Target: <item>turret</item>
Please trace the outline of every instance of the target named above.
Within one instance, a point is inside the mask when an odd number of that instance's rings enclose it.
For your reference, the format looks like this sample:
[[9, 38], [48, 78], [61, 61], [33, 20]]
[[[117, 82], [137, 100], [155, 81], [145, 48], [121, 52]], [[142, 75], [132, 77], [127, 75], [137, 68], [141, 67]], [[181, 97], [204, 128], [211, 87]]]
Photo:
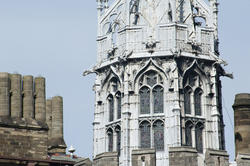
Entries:
[[44, 122], [46, 121], [46, 101], [45, 97], [46, 99], [45, 90], [45, 78], [43, 77], [39, 77], [35, 78], [35, 119], [39, 121]]
[[33, 83], [33, 76], [29, 76], [31, 75], [27, 76], [23, 76], [23, 117], [28, 119], [33, 118], [34, 118], [34, 100]]
[[19, 74], [10, 74], [11, 90], [10, 88], [11, 95], [11, 99], [10, 97], [11, 103], [10, 107], [11, 113], [11, 117], [17, 118], [21, 118], [22, 116], [22, 90], [21, 92], [22, 86], [22, 76]]
[[240, 94], [237, 94], [235, 98], [235, 101], [233, 105], [234, 112], [235, 126], [235, 151], [236, 157], [240, 154], [249, 154], [250, 156], [250, 94], [244, 93]]
[[9, 104], [10, 102], [9, 85], [10, 87], [9, 82], [10, 82], [9, 79], [9, 74], [7, 73], [0, 73], [0, 116], [8, 116], [10, 115], [10, 111]]
[[51, 140], [49, 144], [49, 152], [52, 153], [65, 153], [66, 147], [66, 145], [63, 138], [63, 98], [60, 96], [56, 96], [52, 98], [52, 125], [50, 131], [51, 129]]

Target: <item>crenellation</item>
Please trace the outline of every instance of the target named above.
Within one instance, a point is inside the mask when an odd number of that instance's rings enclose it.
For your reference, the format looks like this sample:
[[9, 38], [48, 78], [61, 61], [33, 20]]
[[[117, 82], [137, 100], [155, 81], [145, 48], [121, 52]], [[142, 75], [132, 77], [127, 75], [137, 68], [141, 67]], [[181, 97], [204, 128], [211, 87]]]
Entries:
[[11, 99], [10, 97], [11, 103], [10, 107], [11, 113], [11, 117], [17, 118], [21, 118], [22, 116], [22, 76], [19, 74], [11, 74], [10, 77], [11, 86], [10, 90], [11, 94]]
[[46, 101], [45, 86], [46, 88], [45, 82], [45, 78], [43, 77], [36, 77], [34, 82], [35, 82], [34, 86], [35, 100], [34, 102], [35, 106], [35, 119], [39, 121], [44, 122], [46, 121]]
[[0, 116], [10, 116], [10, 104], [9, 106], [10, 100], [10, 91], [9, 93], [10, 85], [9, 75], [10, 74], [6, 73], [1, 72], [0, 75]]
[[23, 117], [29, 119], [33, 119], [35, 118], [34, 101], [34, 91], [33, 76], [29, 75], [25, 76], [23, 76]]

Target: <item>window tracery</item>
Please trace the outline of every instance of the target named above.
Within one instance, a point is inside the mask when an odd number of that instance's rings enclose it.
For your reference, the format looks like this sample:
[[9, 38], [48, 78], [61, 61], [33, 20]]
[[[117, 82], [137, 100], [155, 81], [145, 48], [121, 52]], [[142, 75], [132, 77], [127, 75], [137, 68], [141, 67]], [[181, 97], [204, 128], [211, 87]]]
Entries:
[[194, 93], [194, 99], [195, 111], [195, 115], [197, 115], [201, 116], [202, 115], [201, 108], [201, 100], [202, 90], [199, 88], [197, 88]]
[[164, 89], [162, 85], [163, 84], [163, 80], [161, 76], [155, 71], [151, 70], [147, 72], [140, 78], [139, 82], [140, 86], [141, 86], [139, 91], [140, 103], [140, 114], [162, 113], [164, 112]]
[[186, 87], [184, 90], [184, 106], [185, 114], [191, 114], [191, 99], [190, 101], [191, 95], [191, 91], [192, 91], [190, 87]]
[[185, 128], [185, 137], [186, 145], [188, 146], [192, 146], [192, 129], [193, 125], [192, 122], [188, 121], [187, 123], [186, 121]]
[[117, 126], [115, 130], [116, 132], [116, 140], [117, 140], [116, 144], [117, 142], [116, 147], [118, 155], [120, 155], [121, 141], [121, 130], [119, 126]]

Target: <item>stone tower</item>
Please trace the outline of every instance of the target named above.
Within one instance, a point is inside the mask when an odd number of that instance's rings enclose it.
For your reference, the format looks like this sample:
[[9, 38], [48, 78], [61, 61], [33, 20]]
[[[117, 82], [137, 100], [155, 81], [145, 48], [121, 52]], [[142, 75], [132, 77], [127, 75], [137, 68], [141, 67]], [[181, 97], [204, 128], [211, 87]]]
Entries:
[[96, 73], [96, 81], [94, 87], [96, 96], [93, 129], [94, 127], [94, 165], [146, 166], [191, 165], [221, 165], [217, 163], [228, 163], [228, 156], [225, 151], [224, 128], [221, 100], [221, 85], [220, 76], [232, 76], [225, 72], [221, 66], [226, 63], [219, 58], [218, 43], [218, 26], [217, 22], [218, 12], [218, 4], [216, 0], [97, 0], [98, 24], [97, 49], [97, 63], [94, 68], [84, 72], [84, 76], [90, 73]]

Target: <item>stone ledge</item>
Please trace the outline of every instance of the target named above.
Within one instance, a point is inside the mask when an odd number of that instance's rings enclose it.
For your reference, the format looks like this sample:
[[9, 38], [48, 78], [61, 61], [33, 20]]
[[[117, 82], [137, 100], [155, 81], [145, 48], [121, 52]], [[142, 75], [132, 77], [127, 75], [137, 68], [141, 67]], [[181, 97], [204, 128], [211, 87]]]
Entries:
[[116, 152], [103, 152], [105, 153], [101, 153], [97, 155], [96, 156], [94, 159], [94, 160], [98, 160], [103, 158], [107, 158], [112, 157], [110, 158], [117, 157], [118, 157], [118, 153]]
[[190, 147], [186, 147], [182, 146], [183, 147], [169, 147], [169, 153], [180, 152], [186, 152], [193, 153], [197, 153], [197, 150], [194, 148]]
[[220, 156], [229, 157], [229, 155], [226, 151], [222, 150], [208, 149], [207, 152], [209, 155], [214, 156]]
[[132, 150], [132, 155], [136, 155], [149, 154], [155, 154], [156, 153], [155, 149], [135, 149], [137, 150]]
[[0, 127], [13, 128], [25, 129], [34, 130], [48, 130], [48, 125], [44, 122], [40, 122], [34, 119], [19, 118], [15, 118], [3, 116], [0, 116]]

